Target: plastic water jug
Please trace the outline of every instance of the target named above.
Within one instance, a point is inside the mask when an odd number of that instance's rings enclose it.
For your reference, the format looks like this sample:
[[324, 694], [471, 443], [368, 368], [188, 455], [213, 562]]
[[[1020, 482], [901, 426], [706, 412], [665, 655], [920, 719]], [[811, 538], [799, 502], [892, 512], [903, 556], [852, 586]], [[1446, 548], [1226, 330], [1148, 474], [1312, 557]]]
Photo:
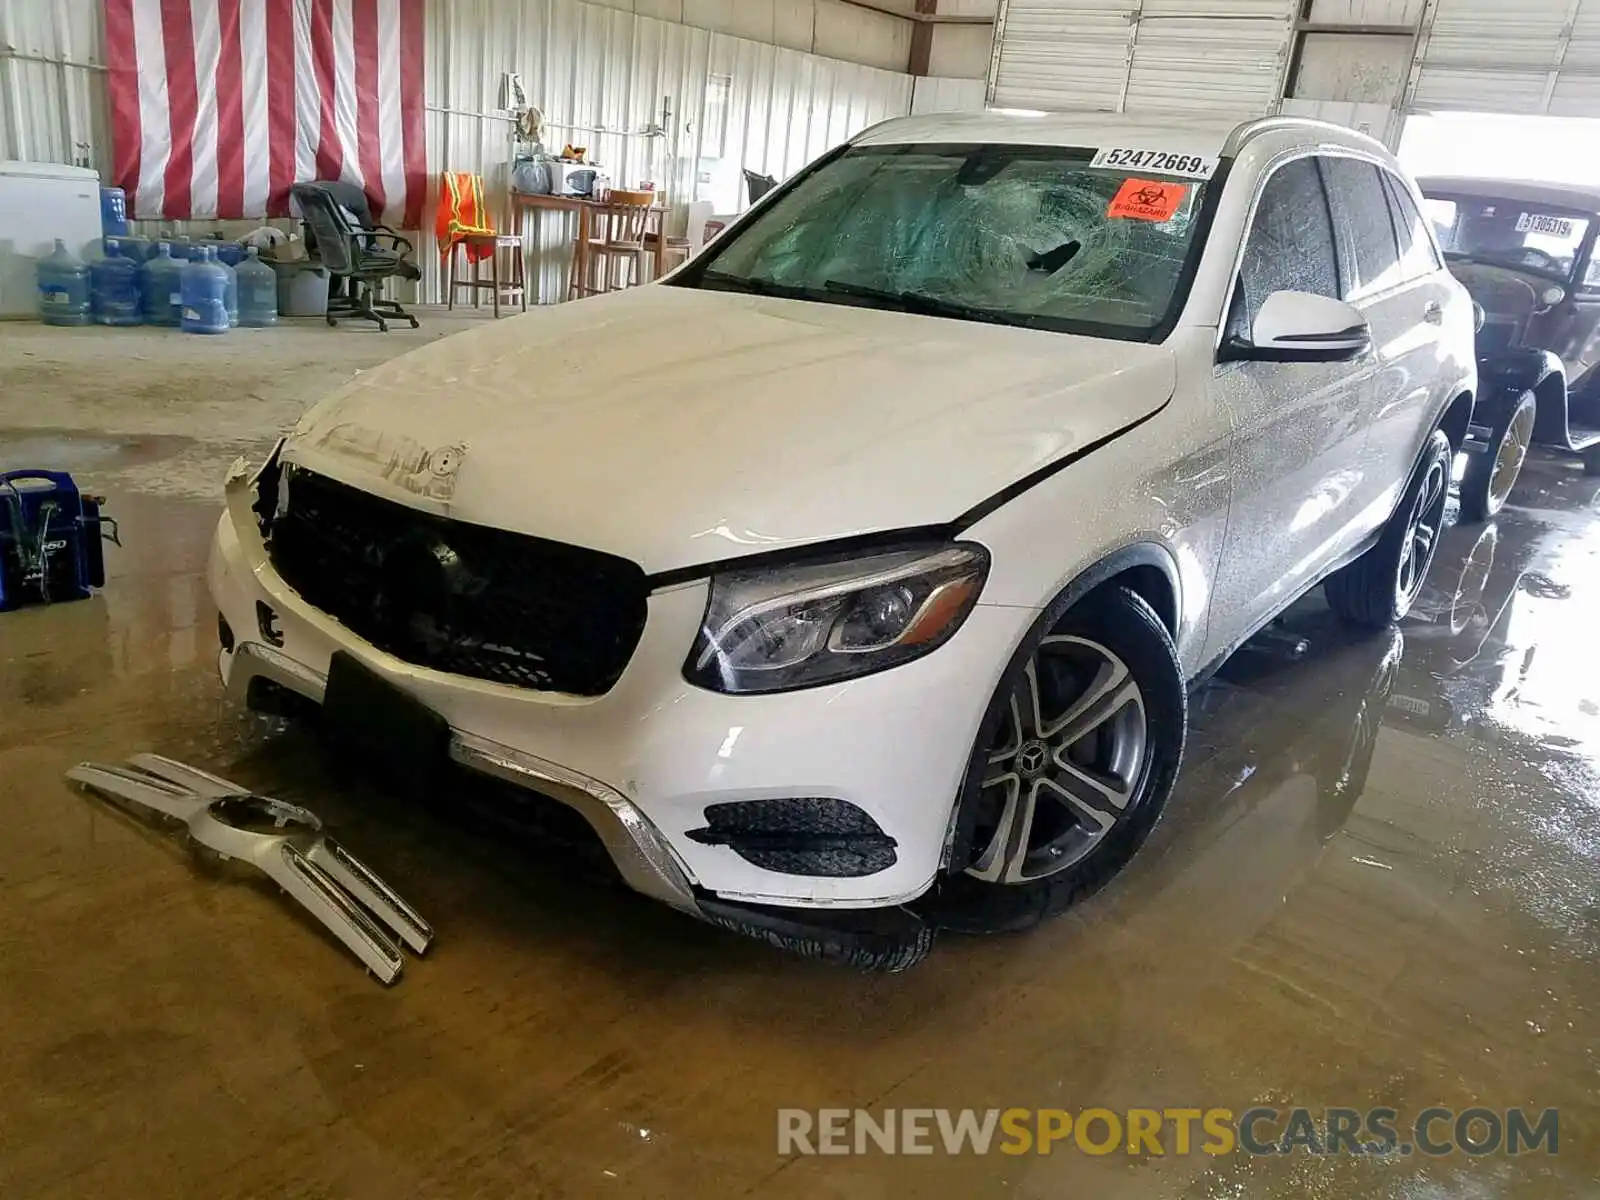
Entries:
[[105, 241], [105, 256], [90, 266], [92, 312], [97, 323], [110, 326], [129, 326], [142, 324], [139, 264], [122, 255], [120, 241], [108, 237]]
[[136, 264], [141, 264], [154, 254], [154, 248], [148, 239], [133, 235], [116, 238], [123, 257], [130, 259]]
[[[230, 327], [238, 327], [239, 321], [237, 276], [234, 268], [221, 260], [215, 263], [225, 273], [226, 285], [224, 300]], [[208, 253], [214, 261], [218, 253], [215, 248], [208, 248]]]
[[226, 304], [228, 281], [224, 267], [214, 259], [214, 251], [209, 247], [196, 247], [192, 252], [194, 256], [182, 270], [181, 283], [182, 308], [181, 327], [185, 332], [210, 334], [225, 333], [230, 328]]
[[174, 327], [180, 324], [182, 312], [181, 293], [181, 276], [184, 265], [172, 257], [170, 243], [158, 242], [154, 255], [141, 267], [141, 287], [144, 317], [147, 324]]
[[246, 258], [236, 269], [239, 323], [247, 327], [263, 327], [275, 325], [278, 319], [277, 296], [277, 274], [271, 267], [260, 261], [258, 248], [248, 247]]
[[243, 260], [245, 253], [245, 247], [236, 242], [219, 242], [215, 247], [217, 258], [225, 265], [236, 268]]
[[69, 251], [62, 239], [55, 239], [52, 253], [37, 263], [37, 280], [41, 318], [46, 325], [81, 326], [89, 324], [91, 319], [89, 268]]

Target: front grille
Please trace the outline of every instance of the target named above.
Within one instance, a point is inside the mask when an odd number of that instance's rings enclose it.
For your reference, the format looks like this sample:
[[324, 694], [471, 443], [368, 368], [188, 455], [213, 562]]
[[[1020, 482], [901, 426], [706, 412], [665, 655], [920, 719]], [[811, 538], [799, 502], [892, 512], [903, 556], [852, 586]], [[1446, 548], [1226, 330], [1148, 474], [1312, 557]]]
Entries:
[[286, 472], [287, 499], [269, 525], [268, 550], [274, 569], [305, 599], [378, 648], [414, 665], [514, 686], [588, 696], [602, 695], [618, 681], [637, 645], [646, 621], [648, 584], [640, 566], [613, 555], [422, 513], [292, 466]]
[[874, 874], [893, 865], [897, 859], [895, 842], [866, 811], [846, 801], [824, 797], [793, 797], [711, 804], [704, 811], [707, 827], [688, 831], [687, 837], [704, 845], [726, 846], [755, 866], [785, 874], [820, 877], [853, 878]]

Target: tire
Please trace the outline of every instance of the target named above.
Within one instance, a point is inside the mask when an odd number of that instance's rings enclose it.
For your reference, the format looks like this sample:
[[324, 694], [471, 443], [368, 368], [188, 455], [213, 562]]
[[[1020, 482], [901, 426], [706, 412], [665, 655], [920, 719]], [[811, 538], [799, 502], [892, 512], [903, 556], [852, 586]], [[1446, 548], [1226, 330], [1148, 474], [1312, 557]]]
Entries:
[[1600, 445], [1596, 445], [1583, 450], [1582, 458], [1585, 475], [1600, 475]]
[[1385, 526], [1376, 545], [1359, 558], [1328, 577], [1324, 584], [1325, 597], [1333, 611], [1348, 624], [1377, 629], [1396, 623], [1408, 613], [1420, 592], [1442, 536], [1453, 454], [1448, 437], [1441, 430], [1434, 430], [1398, 507]]
[[1127, 587], [1104, 586], [1069, 607], [1049, 609], [1004, 672], [976, 740], [958, 805], [951, 861], [924, 906], [931, 924], [955, 932], [988, 933], [1029, 928], [1103, 886], [1133, 857], [1156, 824], [1169, 797], [1184, 748], [1187, 693], [1171, 636], [1150, 606]]
[[1461, 521], [1476, 524], [1497, 515], [1505, 506], [1526, 459], [1537, 415], [1537, 401], [1534, 393], [1526, 391], [1507, 398], [1491, 427], [1488, 449], [1484, 453], [1471, 455], [1461, 485]]

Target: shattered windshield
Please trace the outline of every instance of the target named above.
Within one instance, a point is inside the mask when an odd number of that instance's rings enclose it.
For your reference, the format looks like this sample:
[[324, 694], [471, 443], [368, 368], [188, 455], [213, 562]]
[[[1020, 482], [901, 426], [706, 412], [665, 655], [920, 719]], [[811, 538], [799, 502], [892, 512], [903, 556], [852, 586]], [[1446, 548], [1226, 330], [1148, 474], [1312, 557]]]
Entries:
[[1425, 197], [1424, 210], [1447, 256], [1538, 273], [1569, 282], [1591, 224], [1589, 216], [1547, 206], [1491, 198]]
[[[1139, 340], [1156, 336], [1182, 301], [1191, 249], [1198, 237], [1206, 181], [1144, 170], [1090, 166], [1095, 150], [1042, 146], [898, 145], [857, 147], [820, 166], [746, 225], [716, 242], [681, 281], [684, 286], [740, 291]], [[1203, 160], [1166, 155], [1183, 166]]]

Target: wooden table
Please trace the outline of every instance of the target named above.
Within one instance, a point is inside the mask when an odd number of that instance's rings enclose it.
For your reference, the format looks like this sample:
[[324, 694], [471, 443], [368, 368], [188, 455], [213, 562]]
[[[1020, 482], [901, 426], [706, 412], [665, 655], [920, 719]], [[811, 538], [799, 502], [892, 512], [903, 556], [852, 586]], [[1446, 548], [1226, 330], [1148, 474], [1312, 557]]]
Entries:
[[[578, 214], [576, 241], [571, 262], [571, 272], [565, 298], [570, 297], [572, 282], [587, 279], [589, 241], [591, 236], [594, 211], [607, 207], [607, 203], [580, 196], [525, 193], [512, 190], [511, 200], [518, 213], [518, 229], [522, 233], [521, 216], [527, 211], [552, 211]], [[649, 209], [655, 229], [652, 251], [653, 259], [653, 278], [659, 278], [663, 273], [664, 256], [667, 248], [664, 233], [666, 207], [657, 203]], [[647, 231], [646, 244], [651, 247], [651, 236]]]

